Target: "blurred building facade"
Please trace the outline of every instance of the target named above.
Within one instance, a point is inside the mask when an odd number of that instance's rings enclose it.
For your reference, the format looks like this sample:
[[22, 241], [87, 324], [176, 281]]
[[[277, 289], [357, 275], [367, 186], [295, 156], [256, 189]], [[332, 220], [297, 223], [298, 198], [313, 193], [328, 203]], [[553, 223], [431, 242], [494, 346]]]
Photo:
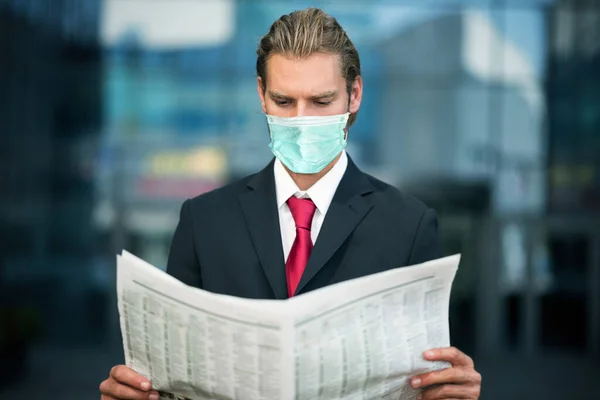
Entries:
[[77, 324], [69, 324], [70, 317], [64, 311], [64, 305], [74, 301], [74, 314], [85, 312], [76, 305], [84, 303], [89, 293], [90, 273], [89, 262], [94, 251], [95, 238], [90, 226], [93, 197], [93, 160], [101, 123], [101, 54], [97, 36], [100, 0], [83, 2], [70, 0], [46, 1], [42, 0], [24, 1], [0, 1], [0, 52], [5, 55], [0, 66], [0, 97], [3, 105], [0, 109], [0, 167], [4, 172], [0, 181], [0, 279], [5, 287], [1, 294], [4, 310], [10, 303], [16, 307], [29, 306], [38, 310], [38, 316], [43, 319], [45, 337], [51, 340], [67, 340], [73, 336], [80, 338], [90, 333]]
[[381, 89], [382, 125], [379, 140], [379, 161], [401, 180], [425, 181], [429, 178], [488, 185], [492, 194], [490, 207], [494, 213], [521, 212], [541, 213], [544, 203], [543, 175], [544, 157], [542, 124], [544, 115], [542, 88], [526, 54], [506, 37], [484, 13], [474, 10], [460, 13], [449, 13], [400, 32], [381, 44], [385, 59], [387, 84]]
[[600, 39], [600, 3], [592, 0], [586, 1], [560, 0], [553, 6], [548, 18], [549, 30], [549, 45], [547, 97], [549, 113], [548, 127], [549, 195], [549, 206], [552, 211], [566, 213], [600, 212]]
[[546, 234], [554, 284], [540, 299], [540, 343], [550, 349], [560, 348], [569, 351], [585, 351], [597, 356], [600, 352], [600, 233], [598, 226], [600, 211], [600, 3], [592, 0], [560, 0], [550, 6], [547, 13], [548, 39], [547, 77], [546, 81], [547, 127], [547, 179], [548, 185]]

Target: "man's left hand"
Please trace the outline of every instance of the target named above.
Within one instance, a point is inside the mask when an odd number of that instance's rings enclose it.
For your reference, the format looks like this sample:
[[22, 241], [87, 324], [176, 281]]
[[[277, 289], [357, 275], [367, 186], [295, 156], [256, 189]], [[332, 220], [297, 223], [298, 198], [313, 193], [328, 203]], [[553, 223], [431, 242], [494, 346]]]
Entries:
[[474, 364], [471, 358], [454, 347], [427, 350], [424, 354], [425, 359], [431, 361], [448, 361], [453, 367], [431, 372], [416, 376], [411, 379], [411, 385], [415, 388], [424, 388], [418, 399], [426, 400], [447, 399], [463, 399], [474, 400], [479, 398], [481, 389], [481, 376], [474, 368]]

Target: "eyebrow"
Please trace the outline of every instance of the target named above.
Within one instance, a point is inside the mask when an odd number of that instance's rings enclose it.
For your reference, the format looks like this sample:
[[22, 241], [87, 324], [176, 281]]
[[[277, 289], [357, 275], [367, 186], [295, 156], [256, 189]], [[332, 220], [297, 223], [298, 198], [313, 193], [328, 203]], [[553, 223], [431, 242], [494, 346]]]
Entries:
[[[329, 98], [337, 96], [338, 92], [338, 90], [332, 90], [314, 95], [310, 97], [313, 100], [319, 100], [327, 98]], [[281, 100], [294, 100], [289, 96], [287, 96], [278, 92], [269, 90], [268, 93], [270, 98], [276, 100], [274, 99]]]

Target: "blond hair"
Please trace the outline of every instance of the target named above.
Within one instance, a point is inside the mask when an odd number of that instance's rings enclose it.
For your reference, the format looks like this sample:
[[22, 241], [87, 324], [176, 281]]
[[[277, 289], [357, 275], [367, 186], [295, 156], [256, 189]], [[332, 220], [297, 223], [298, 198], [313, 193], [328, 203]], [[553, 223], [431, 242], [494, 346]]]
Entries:
[[[350, 98], [353, 82], [361, 75], [359, 55], [354, 45], [336, 19], [320, 9], [314, 8], [308, 8], [282, 16], [272, 24], [268, 33], [261, 38], [257, 51], [257, 61], [256, 65], [257, 75], [261, 78], [263, 92], [266, 92], [267, 72], [266, 63], [271, 55], [280, 54], [298, 58], [305, 58], [316, 52], [320, 52], [339, 55], [341, 63], [341, 73], [346, 82], [346, 89]], [[357, 117], [355, 113], [349, 116], [348, 126], [352, 125]]]

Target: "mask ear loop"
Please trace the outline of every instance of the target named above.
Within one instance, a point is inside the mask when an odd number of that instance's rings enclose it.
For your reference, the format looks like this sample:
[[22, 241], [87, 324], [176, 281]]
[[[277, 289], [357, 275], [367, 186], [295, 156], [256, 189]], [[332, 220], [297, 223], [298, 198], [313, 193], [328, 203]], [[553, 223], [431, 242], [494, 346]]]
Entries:
[[[346, 126], [344, 129], [345, 134], [344, 138], [347, 142], [349, 129], [348, 122], [349, 124], [349, 118], [348, 121], [346, 122]], [[347, 109], [348, 114], [349, 112], [349, 117], [353, 114], [350, 113], [350, 102], [351, 104], [350, 95], [349, 97]]]

